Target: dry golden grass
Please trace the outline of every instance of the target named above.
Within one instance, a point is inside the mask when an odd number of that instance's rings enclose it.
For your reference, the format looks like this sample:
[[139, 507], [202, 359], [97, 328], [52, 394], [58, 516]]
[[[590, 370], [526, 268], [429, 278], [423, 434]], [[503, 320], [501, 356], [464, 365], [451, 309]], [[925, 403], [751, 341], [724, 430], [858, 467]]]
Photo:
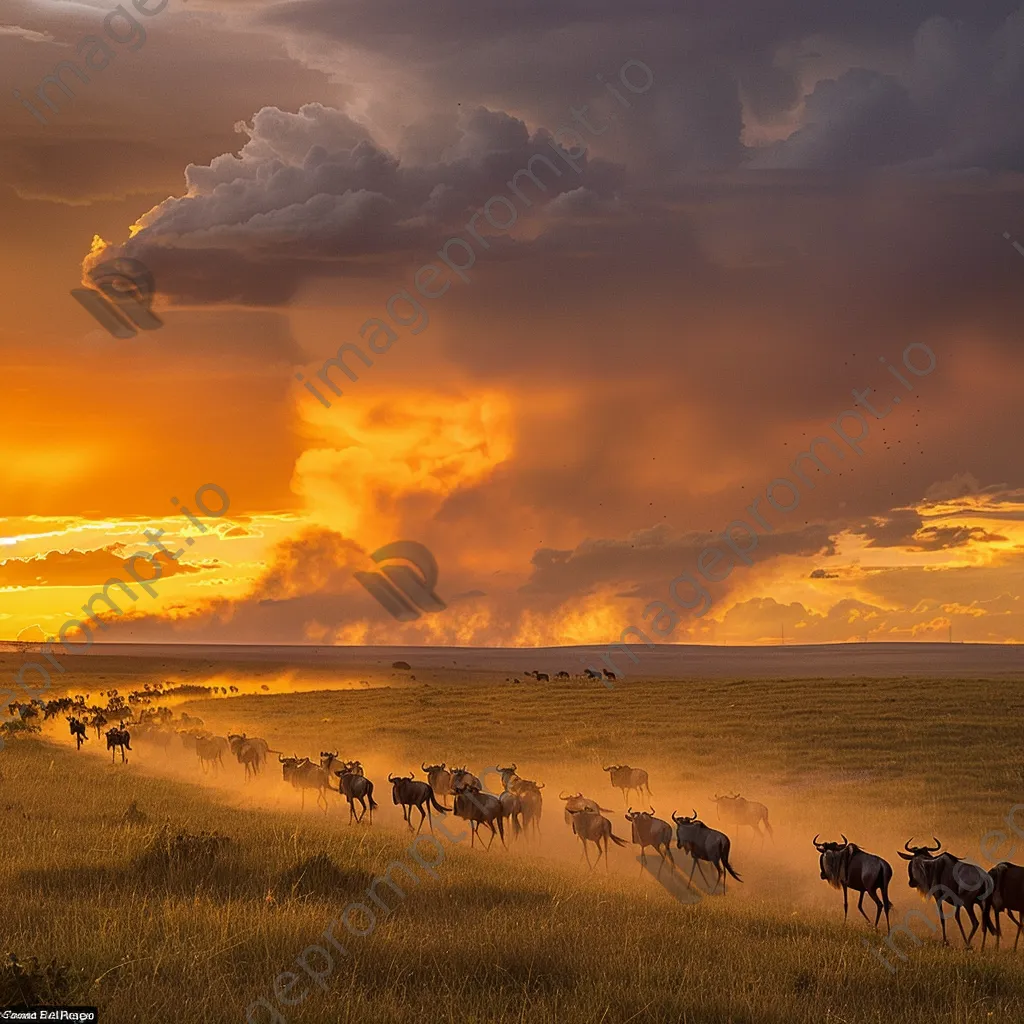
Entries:
[[[336, 953], [325, 992], [303, 975], [294, 992], [310, 991], [300, 1006], [277, 1008], [289, 1022], [534, 1022], [748, 1024], [1000, 1024], [1024, 1020], [1024, 953], [966, 951], [927, 940], [890, 974], [861, 942], [881, 943], [856, 913], [844, 927], [840, 896], [819, 880], [810, 835], [839, 830], [893, 862], [894, 923], [919, 903], [894, 852], [909, 835], [938, 835], [958, 854], [978, 858], [978, 842], [1024, 795], [1019, 743], [1020, 687], [1012, 681], [826, 681], [629, 683], [613, 691], [580, 683], [507, 685], [503, 677], [419, 674], [413, 686], [193, 701], [182, 706], [214, 728], [244, 728], [290, 753], [335, 749], [364, 761], [381, 807], [373, 826], [352, 826], [336, 797], [328, 815], [299, 806], [274, 769], [260, 785], [244, 786], [236, 764], [217, 778], [202, 775], [189, 758], [164, 756], [138, 742], [127, 768], [96, 755], [94, 737], [78, 755], [62, 721], [47, 741], [13, 740], [0, 755], [0, 910], [6, 952], [69, 966], [67, 1001], [100, 1005], [102, 1021], [240, 1022], [260, 996], [275, 1004], [273, 984], [343, 911], [393, 859], [404, 859], [422, 880], [399, 899], [382, 890], [391, 909], [363, 939], [334, 927], [348, 954]], [[616, 834], [629, 838], [620, 797], [601, 772], [602, 759], [647, 767], [659, 816], [695, 805], [715, 825], [709, 793], [733, 787], [769, 804], [777, 840], [762, 851], [749, 838], [735, 837], [732, 861], [746, 881], [688, 907], [637, 871], [634, 850], [612, 850], [612, 872], [588, 872], [562, 821], [558, 787], [582, 789], [612, 808]], [[427, 877], [405, 854], [410, 839], [391, 803], [386, 771], [416, 768], [424, 760], [466, 761], [474, 770], [515, 759], [522, 774], [546, 781], [543, 844], [485, 853], [446, 842], [435, 880]], [[133, 825], [122, 820], [133, 801], [147, 820]], [[105, 685], [130, 686], [128, 671]]]

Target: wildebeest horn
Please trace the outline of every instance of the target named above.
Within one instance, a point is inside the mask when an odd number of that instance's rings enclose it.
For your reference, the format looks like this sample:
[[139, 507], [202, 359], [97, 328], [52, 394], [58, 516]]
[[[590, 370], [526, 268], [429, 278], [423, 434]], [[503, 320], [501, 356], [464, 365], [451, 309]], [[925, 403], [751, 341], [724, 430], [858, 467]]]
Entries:
[[723, 798], [716, 794], [713, 798], [716, 802], [721, 800]]
[[845, 835], [846, 834], [841, 834], [844, 846], [848, 846], [849, 845], [849, 841]]
[[671, 816], [673, 821], [677, 823], [681, 823], [683, 817], [678, 815], [674, 810]]
[[559, 795], [559, 799], [562, 800], [567, 800], [571, 798], [571, 794], [560, 793]]
[[516, 771], [517, 767], [516, 763], [512, 762], [511, 769], [513, 772]]
[[279, 762], [283, 763], [285, 759], [279, 753]]
[[627, 816], [633, 814], [632, 809], [631, 805], [628, 807]]
[[394, 783], [395, 779], [391, 773], [389, 773], [388, 778], [389, 783]]
[[427, 772], [427, 767], [425, 763], [421, 763], [421, 769], [425, 772]]
[[652, 805], [651, 807], [650, 812], [650, 813], [652, 816], [656, 814], [656, 812]]
[[929, 852], [937, 852], [941, 847], [941, 843], [937, 839], [937, 838], [933, 836], [933, 840], [936, 844], [934, 848], [926, 847]]
[[823, 848], [821, 844], [820, 846], [818, 840], [820, 834], [816, 834], [816, 835], [812, 841], [812, 843], [819, 852], [823, 852]]
[[545, 784], [543, 783], [535, 783], [536, 789], [540, 789], [544, 788]]

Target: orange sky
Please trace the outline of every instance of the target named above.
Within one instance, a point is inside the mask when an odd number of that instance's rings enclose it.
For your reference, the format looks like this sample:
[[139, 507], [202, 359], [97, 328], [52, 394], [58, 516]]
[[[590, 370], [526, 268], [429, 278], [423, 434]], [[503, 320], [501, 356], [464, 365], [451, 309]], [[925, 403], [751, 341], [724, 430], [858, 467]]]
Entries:
[[[880, 405], [902, 398], [829, 476], [818, 474], [793, 513], [771, 510], [753, 562], [706, 586], [714, 600], [702, 617], [679, 608], [673, 642], [747, 643], [918, 640], [1023, 641], [1024, 466], [1016, 431], [1024, 366], [1018, 332], [1024, 310], [1024, 260], [1001, 235], [1024, 237], [1024, 105], [1024, 74], [1003, 55], [1021, 39], [1011, 7], [944, 21], [939, 10], [869, 11], [858, 29], [832, 9], [768, 20], [651, 1], [646, 28], [598, 5], [586, 21], [563, 4], [485, 23], [456, 1], [384, 12], [366, 5], [190, 2], [145, 18], [146, 43], [114, 60], [42, 127], [12, 98], [0, 112], [0, 362], [5, 471], [0, 495], [0, 639], [52, 637], [159, 527], [169, 548], [195, 541], [149, 595], [106, 623], [103, 640], [547, 645], [611, 641], [698, 564], [699, 553], [779, 477], [814, 436], [823, 434], [865, 387]], [[14, 0], [0, 17], [0, 68], [24, 95], [99, 25], [112, 4]], [[142, 260], [154, 272], [161, 329], [114, 339], [69, 296], [90, 267], [118, 255]], [[353, 578], [379, 546], [407, 538], [436, 555], [445, 610], [406, 624], [391, 619]], [[437, 251], [454, 235], [539, 151], [562, 169], [504, 231], [485, 223], [466, 282], [445, 269]], [[388, 321], [398, 339], [349, 382], [326, 409], [295, 380], [316, 373], [371, 317]], [[577, 175], [548, 136], [585, 103], [596, 126]], [[230, 511], [203, 536], [174, 508], [211, 482], [230, 494]], [[451, 286], [436, 299], [416, 293], [417, 269], [432, 262]], [[654, 77], [647, 91], [625, 91], [618, 69], [641, 58]], [[417, 324], [386, 315], [389, 297], [402, 290], [418, 298]], [[902, 362], [907, 345], [934, 352], [935, 370], [917, 377]], [[628, 111], [594, 79], [600, 73], [632, 100]], [[445, 27], [457, 26], [474, 45], [453, 53]], [[913, 381], [912, 394], [887, 372], [884, 359]]]

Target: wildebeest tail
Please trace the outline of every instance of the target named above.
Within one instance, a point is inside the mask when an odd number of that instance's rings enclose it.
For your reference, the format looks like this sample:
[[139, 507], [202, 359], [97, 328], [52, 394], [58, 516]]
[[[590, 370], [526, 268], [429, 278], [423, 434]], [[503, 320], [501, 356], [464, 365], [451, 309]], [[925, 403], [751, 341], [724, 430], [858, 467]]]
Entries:
[[439, 804], [435, 796], [432, 787], [429, 794], [429, 803], [432, 808], [442, 813], [446, 813], [446, 808]]
[[769, 836], [773, 838], [773, 830], [768, 820], [767, 812], [762, 820]]
[[611, 840], [620, 847], [625, 847], [629, 844], [612, 833], [609, 833]]
[[372, 810], [377, 809], [378, 806], [373, 798], [373, 783], [367, 779], [367, 795], [371, 811]]
[[734, 870], [728, 860], [728, 854], [724, 854], [722, 860], [723, 866], [730, 875], [736, 880], [743, 883], [743, 880]]

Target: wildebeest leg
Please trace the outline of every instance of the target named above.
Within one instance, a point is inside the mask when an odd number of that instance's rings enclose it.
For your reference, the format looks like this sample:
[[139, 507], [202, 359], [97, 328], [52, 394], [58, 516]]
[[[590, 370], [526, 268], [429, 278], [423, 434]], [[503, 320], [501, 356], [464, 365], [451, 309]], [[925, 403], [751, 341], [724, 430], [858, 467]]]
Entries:
[[877, 889], [873, 889], [869, 894], [876, 904], [876, 914], [873, 926], [876, 931], [878, 926], [884, 906], [884, 901], [879, 897]]
[[948, 945], [948, 940], [946, 930], [946, 924], [945, 917], [942, 910], [942, 897], [936, 897], [935, 899], [938, 915], [942, 926], [943, 942], [944, 945]]
[[417, 836], [420, 832], [423, 824], [426, 819], [426, 815], [422, 804], [417, 805], [417, 809], [421, 815], [421, 820], [416, 830]]
[[[870, 923], [870, 919], [863, 909], [863, 900], [866, 894], [865, 890], [861, 890], [860, 897], [858, 901], [858, 909], [860, 913], [864, 916], [866, 921]], [[874, 896], [871, 897], [874, 899]]]
[[589, 867], [593, 870], [593, 866], [591, 863], [589, 858], [589, 854], [587, 848], [587, 840], [582, 838], [583, 852]]
[[[965, 936], [965, 947], [970, 948], [971, 942], [979, 926], [978, 918], [977, 920], [973, 904], [966, 904], [966, 910], [972, 925], [972, 928], [969, 936]], [[957, 907], [957, 920], [959, 926], [960, 922], [959, 912], [961, 908]], [[963, 935], [963, 928], [961, 924], [961, 931]]]

